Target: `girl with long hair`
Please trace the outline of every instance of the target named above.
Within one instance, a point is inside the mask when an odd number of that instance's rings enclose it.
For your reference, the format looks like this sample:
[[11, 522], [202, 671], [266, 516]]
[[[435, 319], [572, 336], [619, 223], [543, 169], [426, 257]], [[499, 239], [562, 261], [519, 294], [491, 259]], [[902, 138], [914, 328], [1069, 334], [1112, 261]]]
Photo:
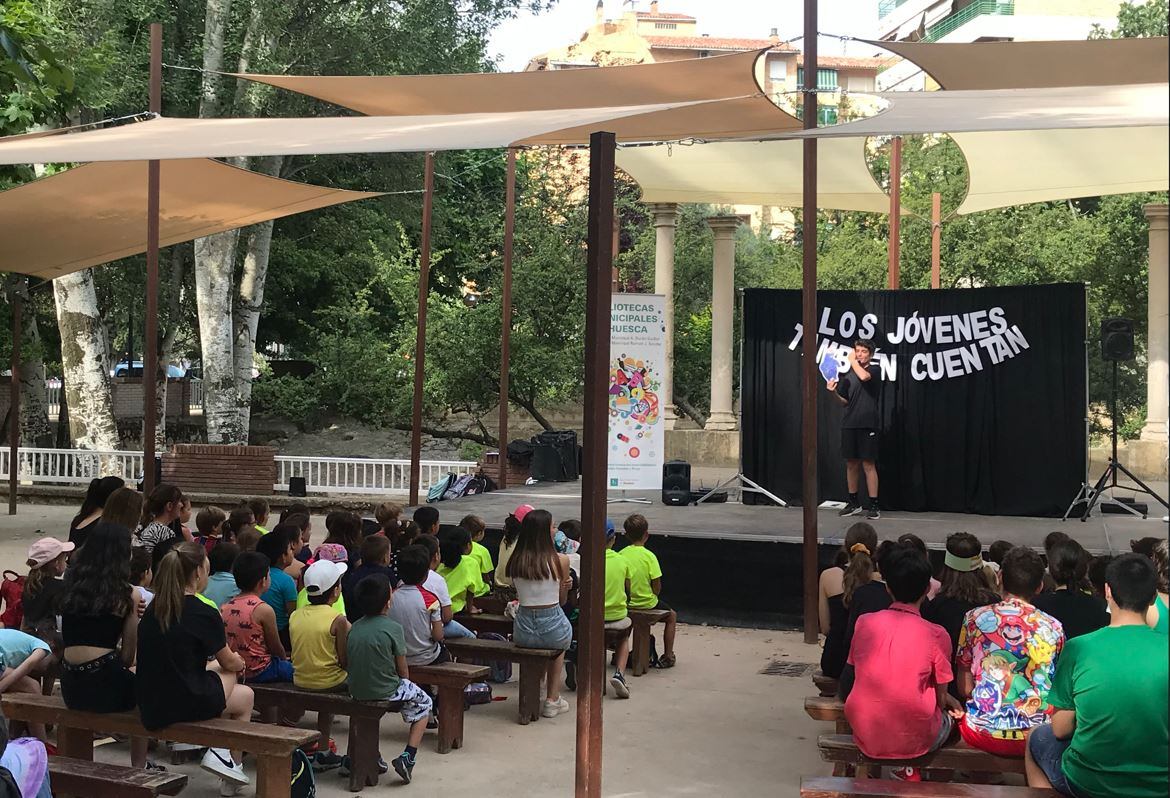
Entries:
[[21, 624], [21, 631], [31, 634], [48, 643], [54, 657], [60, 658], [61, 642], [57, 619], [59, 606], [64, 590], [64, 583], [61, 578], [65, 571], [69, 553], [75, 549], [74, 544], [47, 537], [37, 541], [29, 548], [26, 564], [30, 569], [23, 588], [22, 599], [23, 618]]
[[512, 587], [511, 579], [507, 576], [507, 566], [521, 531], [523, 521], [527, 514], [533, 510], [532, 505], [522, 504], [515, 509], [505, 520], [503, 526], [504, 534], [499, 547], [497, 567], [494, 576], [494, 580], [497, 587], [508, 588]]
[[176, 486], [164, 483], [157, 486], [151, 493], [144, 506], [141, 522], [136, 534], [140, 544], [150, 551], [161, 541], [177, 537], [170, 525], [182, 515], [185, 498], [181, 490]]
[[[78, 551], [64, 577], [64, 589], [58, 609], [61, 617], [62, 657], [60, 682], [63, 701], [72, 710], [104, 713], [128, 711], [136, 706], [135, 675], [132, 670], [136, 660], [138, 619], [137, 606], [130, 580], [130, 529], [101, 520], [90, 529], [86, 545]], [[134, 767], [150, 767], [146, 757], [148, 740], [134, 737], [131, 742], [131, 762]]]
[[[567, 650], [572, 640], [572, 627], [561, 606], [566, 600], [571, 581], [568, 557], [557, 552], [553, 540], [555, 533], [550, 512], [534, 509], [526, 513], [511, 556], [506, 565], [507, 574], [516, 590], [519, 604], [514, 624], [513, 641], [520, 647]], [[548, 663], [546, 675], [546, 697], [542, 710], [543, 717], [553, 717], [568, 710], [569, 704], [559, 695], [564, 653]]]
[[[250, 721], [254, 699], [251, 689], [238, 683], [246, 663], [228, 647], [223, 620], [218, 611], [197, 596], [206, 586], [210, 572], [205, 549], [196, 542], [183, 542], [176, 545], [162, 557], [152, 582], [156, 596], [140, 622], [138, 645], [137, 696], [142, 723], [149, 730], [159, 729], [174, 723], [201, 721], [221, 716], [240, 721]], [[233, 789], [250, 783], [240, 764], [242, 752], [210, 747], [200, 765], [222, 779], [221, 794], [233, 794]]]
[[821, 672], [831, 678], [839, 678], [849, 651], [843, 647], [849, 614], [848, 605], [855, 590], [872, 579], [874, 571], [873, 556], [877, 549], [877, 533], [869, 523], [859, 521], [848, 528], [837, 560], [845, 565], [833, 565], [820, 574], [818, 592], [818, 615], [821, 633], [825, 635], [825, 642], [821, 657]]
[[327, 535], [322, 544], [339, 544], [345, 547], [347, 554], [347, 568], [352, 569], [360, 559], [360, 549], [362, 538], [362, 525], [361, 518], [356, 514], [350, 511], [336, 511], [329, 514], [326, 521]]
[[114, 491], [109, 497], [102, 511], [101, 521], [125, 527], [128, 531], [137, 528], [142, 515], [144, 497], [140, 492], [132, 488], [124, 486]]
[[91, 480], [81, 507], [78, 513], [71, 521], [68, 537], [68, 541], [78, 549], [83, 546], [94, 524], [99, 520], [102, 515], [104, 507], [111, 494], [125, 485], [124, 479], [116, 476], [107, 476]]
[[1000, 598], [996, 586], [988, 582], [981, 554], [983, 546], [976, 536], [966, 532], [956, 532], [947, 537], [943, 571], [937, 596], [923, 604], [921, 611], [922, 617], [944, 628], [950, 637], [952, 654], [956, 651], [960, 630], [967, 612], [978, 607], [998, 603]]
[[1066, 641], [1109, 625], [1110, 619], [1105, 602], [1092, 594], [1092, 588], [1087, 579], [1090, 555], [1077, 541], [1069, 539], [1055, 542], [1047, 551], [1048, 569], [1055, 583], [1055, 589], [1038, 594], [1032, 602], [1034, 606], [1054, 617], [1061, 623]]

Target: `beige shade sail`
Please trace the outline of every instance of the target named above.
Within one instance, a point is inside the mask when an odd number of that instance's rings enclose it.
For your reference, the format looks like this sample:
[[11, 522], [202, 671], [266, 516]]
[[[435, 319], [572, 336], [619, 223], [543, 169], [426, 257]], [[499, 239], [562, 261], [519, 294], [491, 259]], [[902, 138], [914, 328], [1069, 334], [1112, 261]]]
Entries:
[[[0, 270], [49, 279], [146, 251], [147, 163], [142, 161], [86, 164], [0, 193]], [[339, 190], [292, 182], [251, 172], [216, 161], [199, 159], [162, 161], [160, 176], [160, 245], [167, 246], [239, 227], [380, 194]]]
[[988, 131], [1035, 131], [1039, 134], [1049, 130], [1091, 128], [1156, 126], [1170, 124], [1170, 94], [1166, 83], [1147, 84], [1027, 89], [918, 92], [889, 92], [876, 95], [889, 102], [889, 108], [873, 117], [804, 132], [785, 133], [780, 137], [852, 137]]
[[869, 41], [873, 45], [890, 51], [916, 64], [946, 90], [1010, 89], [1116, 85], [1142, 83], [1165, 83], [1170, 69], [1170, 41], [1166, 37], [1147, 38], [1059, 41], [944, 43]]
[[665, 110], [675, 106], [661, 105], [430, 116], [202, 119], [158, 117], [143, 122], [82, 132], [31, 138], [0, 139], [0, 164], [90, 162], [95, 161], [241, 157], [245, 156], [401, 152], [499, 148], [551, 131], [585, 126], [592, 130], [610, 130], [615, 119]]
[[[802, 204], [803, 144], [798, 141], [770, 141], [766, 142], [714, 142], [689, 146], [665, 145], [619, 148], [616, 164], [640, 184], [644, 202], [780, 205], [794, 207]], [[890, 199], [873, 180], [865, 161], [865, 139], [828, 139], [818, 146], [818, 183], [817, 203], [820, 208], [887, 213]]]
[[[399, 76], [298, 76], [231, 73], [237, 77], [281, 87], [372, 116], [415, 116], [511, 113], [626, 106], [705, 102], [713, 105], [666, 109], [616, 120], [611, 129], [621, 141], [658, 141], [685, 138], [743, 137], [775, 131], [801, 128], [801, 122], [769, 101], [756, 80], [755, 69], [761, 52], [753, 51], [715, 57], [639, 65], [507, 73]], [[568, 126], [558, 134], [540, 134], [516, 138], [526, 144], [582, 144], [592, 129]]]
[[1148, 127], [1063, 130], [1044, 131], [1041, 136], [1032, 131], [963, 133], [952, 136], [966, 156], [969, 168], [969, 191], [956, 213], [964, 214], [1006, 206], [1070, 198], [1149, 191], [1163, 191], [1170, 188], [1170, 128], [1163, 126]]

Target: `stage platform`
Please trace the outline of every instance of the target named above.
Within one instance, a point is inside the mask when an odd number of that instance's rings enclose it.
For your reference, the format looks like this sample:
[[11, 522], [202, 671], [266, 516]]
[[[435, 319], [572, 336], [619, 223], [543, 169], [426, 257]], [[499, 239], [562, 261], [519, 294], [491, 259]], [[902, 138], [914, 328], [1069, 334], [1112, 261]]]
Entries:
[[[1098, 510], [1085, 522], [1073, 519], [973, 515], [952, 513], [884, 511], [874, 524], [882, 540], [910, 532], [920, 536], [931, 549], [943, 550], [947, 535], [958, 530], [975, 534], [985, 546], [1000, 538], [1018, 545], [1042, 546], [1043, 537], [1053, 530], [1063, 530], [1094, 554], [1128, 552], [1130, 540], [1146, 536], [1165, 536], [1167, 527], [1161, 520], [1164, 508], [1153, 502], [1150, 518], [1144, 520], [1130, 515], [1101, 514]], [[803, 515], [800, 507], [745, 505], [735, 502], [679, 507], [662, 505], [658, 491], [628, 492], [628, 497], [644, 497], [652, 503], [614, 502], [609, 505], [609, 516], [618, 523], [631, 512], [646, 515], [653, 535], [657, 536], [752, 542], [799, 543], [803, 540]], [[526, 503], [550, 511], [556, 521], [580, 517], [580, 481], [511, 487], [485, 494], [438, 503], [443, 523], [455, 524], [464, 514], [473, 513], [482, 517], [489, 526], [496, 529], [516, 506]], [[819, 542], [826, 545], [839, 544], [848, 525], [860, 518], [840, 518], [835, 510], [822, 509], [818, 512]], [[1118, 496], [1129, 495], [1119, 490]]]

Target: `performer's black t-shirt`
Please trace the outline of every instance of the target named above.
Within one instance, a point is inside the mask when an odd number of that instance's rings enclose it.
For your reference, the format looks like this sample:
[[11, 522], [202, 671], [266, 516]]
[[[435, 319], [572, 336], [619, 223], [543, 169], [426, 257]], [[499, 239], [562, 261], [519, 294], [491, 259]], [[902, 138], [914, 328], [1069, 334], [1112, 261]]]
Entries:
[[852, 369], [840, 378], [836, 389], [838, 394], [848, 401], [841, 426], [846, 429], [880, 429], [880, 420], [878, 410], [878, 400], [880, 389], [880, 368], [871, 362], [866, 368], [872, 378], [867, 381], [861, 380]]

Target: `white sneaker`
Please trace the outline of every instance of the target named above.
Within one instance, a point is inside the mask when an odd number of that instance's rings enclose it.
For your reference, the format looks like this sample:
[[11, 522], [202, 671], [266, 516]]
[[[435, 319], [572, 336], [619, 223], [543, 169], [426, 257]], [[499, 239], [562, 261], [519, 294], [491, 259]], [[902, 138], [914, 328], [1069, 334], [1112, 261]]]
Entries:
[[241, 785], [249, 784], [250, 780], [243, 770], [242, 765], [234, 762], [228, 750], [220, 748], [209, 748], [201, 760], [201, 767], [226, 781]]
[[546, 718], [552, 718], [558, 715], [569, 711], [569, 703], [562, 697], [553, 702], [545, 700], [543, 704], [542, 716]]
[[220, 779], [219, 794], [222, 798], [234, 798], [243, 794], [244, 785], [229, 781], [225, 779]]

